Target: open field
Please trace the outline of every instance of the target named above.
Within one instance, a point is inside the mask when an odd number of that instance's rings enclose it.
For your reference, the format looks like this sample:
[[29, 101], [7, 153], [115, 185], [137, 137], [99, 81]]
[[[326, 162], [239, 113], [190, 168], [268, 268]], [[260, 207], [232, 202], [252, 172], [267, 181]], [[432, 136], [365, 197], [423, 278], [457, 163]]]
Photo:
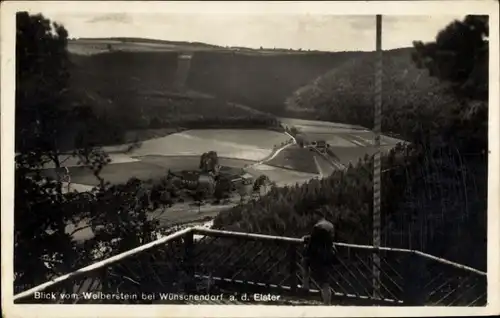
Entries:
[[294, 185], [297, 183], [302, 183], [319, 176], [314, 173], [309, 173], [286, 169], [281, 168], [264, 164], [258, 164], [250, 167], [246, 169], [249, 173], [255, 176], [264, 175], [268, 176], [270, 180], [276, 182], [277, 186], [287, 186]]
[[[313, 177], [328, 175], [342, 166], [332, 164], [321, 155], [309, 149], [294, 145], [287, 146], [269, 161], [263, 161], [264, 164], [246, 168], [270, 156], [273, 152], [273, 146], [289, 140], [289, 136], [283, 133], [268, 130], [234, 129], [195, 129], [171, 134], [167, 136], [143, 141], [139, 147], [125, 154], [116, 152], [126, 148], [121, 146], [104, 148], [110, 152], [111, 164], [105, 167], [101, 173], [102, 177], [113, 184], [126, 182], [129, 178], [154, 179], [165, 175], [168, 170], [175, 171], [198, 169], [200, 155], [204, 152], [213, 151], [217, 152], [222, 166], [240, 169], [244, 168], [250, 173], [256, 176], [264, 174], [279, 184], [293, 184], [307, 180]], [[351, 163], [355, 164], [366, 155], [372, 155], [375, 150], [372, 143], [373, 133], [367, 130], [353, 129], [347, 125], [315, 121], [292, 120], [287, 123], [301, 123], [299, 132], [311, 140], [325, 139], [330, 145], [329, 157], [335, 162], [345, 166]], [[89, 170], [83, 167], [77, 167], [77, 159], [71, 158], [63, 161], [63, 166], [69, 166], [73, 184], [96, 185], [98, 181]], [[381, 143], [386, 150], [390, 150], [398, 140], [384, 137]]]
[[[371, 131], [360, 126], [311, 120], [307, 120], [288, 118], [279, 118], [283, 123], [298, 130], [297, 137], [309, 143], [313, 141], [323, 140], [330, 145], [328, 155], [332, 160], [345, 166], [350, 163], [355, 164], [366, 155], [370, 156], [375, 153], [375, 134]], [[397, 144], [405, 141], [382, 135], [381, 138], [381, 146], [383, 151], [389, 151]], [[311, 159], [317, 161], [318, 170], [321, 169], [324, 175], [327, 171], [332, 171], [326, 159], [315, 153], [316, 159], [310, 154]], [[297, 159], [280, 159], [290, 162]]]
[[[130, 162], [113, 162], [103, 168], [100, 175], [104, 180], [114, 184], [126, 183], [129, 179], [134, 177], [143, 180], [153, 179], [154, 180], [166, 176], [169, 169], [173, 172], [185, 170], [198, 170], [199, 164], [200, 156], [168, 156], [149, 155], [141, 157], [134, 157]], [[98, 181], [87, 167], [76, 166], [68, 166], [71, 176], [72, 188], [78, 189], [79, 185], [90, 186], [94, 186], [98, 185]], [[228, 158], [219, 158], [219, 164], [223, 166], [223, 170], [237, 171], [256, 161]], [[55, 170], [51, 168], [47, 168], [45, 174], [55, 178]]]
[[160, 155], [165, 156], [185, 156], [200, 155], [205, 152], [214, 151], [221, 157], [258, 161], [271, 153], [274, 144], [278, 144], [289, 139], [287, 135], [279, 132], [263, 130], [239, 130], [235, 129], [219, 130], [191, 130], [169, 135], [165, 137], [144, 141], [139, 148], [133, 150], [130, 154], [130, 156]]
[[[173, 171], [189, 170], [198, 169], [199, 164], [200, 160], [200, 155], [186, 156], [172, 156], [150, 155], [139, 157], [134, 157], [144, 163], [155, 165], [159, 166], [165, 169], [170, 169]], [[219, 157], [219, 164], [224, 167], [242, 168], [255, 162], [256, 161], [248, 160], [231, 158]]]
[[285, 168], [295, 170], [302, 172], [311, 173], [315, 174], [319, 173], [317, 167], [315, 163], [314, 158], [315, 153], [311, 150], [306, 148], [302, 148], [298, 145], [293, 145], [288, 147], [282, 151], [275, 157], [271, 160], [265, 163], [268, 165]]
[[324, 130], [328, 131], [332, 131], [335, 129], [360, 130], [366, 130], [366, 128], [357, 125], [353, 125], [340, 123], [326, 122], [328, 121], [310, 120], [300, 119], [294, 118], [280, 117], [279, 120], [285, 125], [289, 126], [293, 126], [302, 131], [307, 132], [320, 131]]
[[275, 145], [278, 145], [290, 139], [286, 134], [274, 131], [264, 130], [238, 129], [212, 129], [208, 130], [192, 130], [183, 132], [197, 138], [208, 140], [216, 140], [222, 143], [226, 143], [242, 145], [249, 145], [261, 148], [270, 149]]
[[249, 54], [261, 55], [280, 54], [306, 54], [307, 52], [302, 51], [263, 49], [258, 49], [231, 47], [225, 47], [203, 43], [192, 42], [170, 41], [141, 38], [82, 38], [69, 41], [68, 45], [69, 51], [75, 54], [88, 55], [112, 51], [143, 52], [156, 51], [173, 52], [197, 52], [201, 51], [224, 52], [239, 52]]
[[[343, 130], [334, 129], [333, 131], [327, 132], [309, 132], [302, 134], [306, 140], [314, 141], [312, 140], [324, 140], [333, 147], [348, 147], [359, 146], [363, 147], [368, 146], [373, 146], [375, 142], [375, 134], [370, 131], [347, 130], [341, 129]], [[380, 141], [382, 146], [395, 145], [403, 141], [398, 139], [382, 135]]]
[[[104, 167], [100, 174], [100, 175], [104, 180], [113, 184], [119, 184], [126, 183], [129, 179], [134, 177], [142, 180], [155, 179], [166, 175], [167, 170], [159, 166], [145, 163], [138, 161], [133, 162], [110, 164]], [[69, 167], [72, 184], [78, 184], [94, 186], [98, 185], [99, 181], [94, 176], [89, 168], [80, 166]], [[55, 176], [54, 169], [49, 169], [44, 171], [48, 175]]]

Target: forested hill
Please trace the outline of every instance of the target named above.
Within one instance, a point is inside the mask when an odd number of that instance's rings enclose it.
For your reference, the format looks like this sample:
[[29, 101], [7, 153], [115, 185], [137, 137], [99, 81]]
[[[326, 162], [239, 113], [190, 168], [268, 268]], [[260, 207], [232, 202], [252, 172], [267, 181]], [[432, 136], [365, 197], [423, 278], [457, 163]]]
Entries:
[[[359, 124], [370, 127], [374, 121], [372, 116], [375, 57], [375, 52], [316, 52], [286, 50], [221, 48], [197, 43], [192, 43], [129, 39], [82, 39], [70, 41], [68, 48], [76, 68], [72, 71], [78, 87], [93, 86], [93, 91], [97, 90], [103, 95], [114, 95], [114, 90], [133, 92], [144, 94], [150, 91], [163, 91], [172, 89], [178, 62], [177, 57], [180, 52], [191, 51], [192, 56], [187, 79], [187, 89], [252, 107], [279, 116], [291, 115], [307, 118], [320, 118], [335, 121]], [[444, 85], [428, 75], [427, 71], [417, 69], [411, 58], [413, 48], [384, 51], [384, 110], [391, 111], [397, 108], [407, 108], [410, 103], [416, 107], [414, 96], [423, 91], [430, 91], [429, 100], [418, 99], [423, 106], [432, 106], [436, 98], [432, 94], [437, 94], [446, 89]], [[92, 74], [93, 80], [82, 79], [82, 73]], [[118, 88], [111, 85], [118, 82], [124, 82]]]
[[[295, 91], [328, 71], [341, 65], [345, 62], [372, 53], [364, 52], [325, 52], [300, 50], [215, 47], [202, 43], [159, 41], [144, 39], [132, 39], [115, 38], [111, 39], [79, 39], [69, 41], [68, 46], [70, 57], [76, 68], [72, 71], [80, 81], [82, 71], [92, 75], [103, 85], [99, 90], [106, 95], [110, 95], [109, 88], [113, 82], [124, 82], [121, 90], [143, 90], [146, 86], [147, 91], [158, 90], [167, 90], [172, 88], [178, 64], [177, 56], [181, 53], [191, 52], [192, 56], [187, 79], [187, 88], [196, 91], [241, 104], [263, 111], [281, 116], [285, 114], [284, 101]], [[85, 79], [82, 85], [97, 85], [92, 81]]]
[[[373, 114], [374, 104], [376, 53], [371, 53], [358, 58], [354, 58], [331, 70], [297, 90], [286, 100], [286, 106], [288, 110], [298, 112], [314, 113], [325, 119], [338, 122], [360, 125], [371, 128], [374, 121]], [[416, 116], [424, 111], [431, 117], [437, 116], [451, 104], [457, 103], [456, 99], [449, 91], [449, 86], [435, 78], [430, 76], [426, 69], [418, 69], [412, 59], [413, 48], [404, 48], [383, 52], [383, 84], [382, 88], [383, 106], [383, 130], [401, 133], [406, 128], [401, 125], [407, 123], [394, 118], [402, 116]]]
[[316, 52], [262, 54], [254, 53], [250, 54], [244, 53], [223, 53], [206, 51], [195, 53], [191, 62], [191, 68], [188, 79], [188, 86], [195, 90], [208, 93], [280, 116], [286, 115], [286, 111], [284, 106], [285, 100], [299, 88], [309, 83], [329, 70], [337, 68], [347, 61], [356, 60], [362, 56], [371, 54], [364, 52], [336, 52], [332, 53]]

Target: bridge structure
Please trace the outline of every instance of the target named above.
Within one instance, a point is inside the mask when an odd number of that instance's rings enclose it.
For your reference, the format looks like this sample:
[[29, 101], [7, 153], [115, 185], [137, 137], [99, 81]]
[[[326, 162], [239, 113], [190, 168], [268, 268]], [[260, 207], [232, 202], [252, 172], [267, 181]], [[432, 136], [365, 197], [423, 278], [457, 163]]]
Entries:
[[[269, 305], [321, 305], [318, 283], [312, 280], [309, 289], [302, 288], [302, 255], [304, 248], [304, 240], [296, 238], [208, 229], [200, 227], [191, 227], [72, 272], [15, 295], [14, 302], [20, 304], [54, 303], [91, 304], [221, 304], [239, 304], [241, 295], [266, 294], [276, 295], [276, 301], [265, 301]], [[337, 258], [329, 270], [329, 279], [332, 290], [332, 305], [391, 306], [485, 306], [487, 299], [487, 275], [482, 271], [414, 250], [341, 243], [334, 243]], [[48, 300], [38, 295], [51, 292], [66, 296]], [[244, 303], [260, 304], [260, 299], [249, 297]], [[373, 266], [378, 266], [378, 270], [374, 275]], [[230, 301], [229, 295], [236, 296]], [[153, 295], [145, 298], [140, 295]]]

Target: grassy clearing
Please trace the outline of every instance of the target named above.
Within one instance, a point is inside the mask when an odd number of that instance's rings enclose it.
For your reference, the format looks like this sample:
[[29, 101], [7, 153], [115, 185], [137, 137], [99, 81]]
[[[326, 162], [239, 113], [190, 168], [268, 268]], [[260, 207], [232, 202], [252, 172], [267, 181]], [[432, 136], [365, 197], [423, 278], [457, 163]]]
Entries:
[[136, 157], [140, 162], [162, 168], [166, 173], [169, 169], [173, 172], [185, 170], [194, 170], [198, 169], [199, 165], [200, 156], [168, 156], [150, 155], [146, 155], [148, 156]]
[[[170, 169], [173, 171], [192, 170], [196, 170], [199, 166], [200, 156], [169, 156], [149, 155], [139, 157], [134, 157], [144, 163], [158, 166], [166, 169]], [[238, 159], [228, 158], [219, 157], [219, 164], [224, 167], [229, 167], [239, 169], [243, 168], [247, 165], [254, 163], [256, 161]]]
[[173, 41], [139, 38], [81, 38], [83, 39], [70, 40], [68, 44], [68, 48], [73, 54], [89, 55], [113, 51], [142, 52], [160, 51], [161, 52], [185, 52], [208, 51], [224, 53], [231, 52], [239, 52], [243, 54], [259, 55], [292, 54], [307, 54], [307, 52], [291, 50], [277, 49], [262, 49], [240, 48], [231, 48], [196, 42]]
[[[162, 167], [138, 161], [134, 162], [110, 164], [104, 167], [100, 175], [104, 180], [114, 184], [119, 184], [126, 183], [131, 178], [135, 177], [142, 180], [157, 179], [163, 176], [167, 173], [167, 170]], [[89, 168], [80, 166], [69, 167], [72, 183], [94, 186], [98, 185], [99, 181], [94, 176]], [[43, 171], [45, 175], [56, 178], [55, 169], [47, 169]]]
[[271, 180], [275, 182], [277, 186], [287, 186], [294, 185], [298, 183], [302, 183], [307, 181], [318, 176], [316, 174], [303, 172], [287, 169], [279, 168], [279, 167], [262, 164], [258, 165], [252, 166], [246, 169], [249, 173], [255, 176], [265, 175]]
[[317, 174], [318, 170], [316, 164], [314, 160], [314, 154], [311, 150], [306, 148], [302, 148], [297, 145], [293, 145], [286, 148], [282, 151], [274, 158], [267, 163], [268, 165], [286, 168], [296, 170], [302, 172]]
[[258, 161], [271, 153], [273, 141], [280, 140], [287, 140], [289, 137], [283, 134], [272, 131], [262, 130], [231, 130], [191, 130], [180, 133], [172, 134], [168, 136], [142, 142], [140, 147], [131, 152], [132, 156], [160, 155], [165, 156], [199, 156], [202, 152], [215, 151], [221, 157]]
[[356, 125], [354, 125], [339, 123], [315, 120], [311, 120], [292, 118], [282, 117], [278, 119], [285, 125], [293, 126], [302, 131], [306, 132], [310, 130], [323, 130], [321, 129], [327, 130], [324, 132], [334, 131], [335, 129], [358, 130], [366, 130], [366, 128]]
[[211, 129], [209, 130], [192, 130], [185, 132], [191, 136], [203, 139], [216, 140], [222, 143], [239, 144], [239, 145], [252, 146], [265, 149], [272, 149], [274, 145], [278, 145], [290, 139], [286, 134], [274, 131], [253, 129], [240, 129], [236, 130], [224, 129]]
[[[185, 170], [197, 170], [199, 167], [200, 156], [168, 156], [148, 155], [140, 157], [126, 157], [131, 160], [115, 161], [108, 165], [102, 170], [101, 175], [105, 180], [113, 184], [118, 184], [127, 182], [130, 178], [135, 177], [144, 180], [156, 180], [166, 175], [168, 171], [177, 172]], [[68, 165], [72, 183], [93, 186], [98, 185], [98, 181], [93, 175], [90, 169], [82, 166], [76, 166], [76, 159], [70, 158], [75, 162], [74, 166]], [[237, 175], [243, 173], [243, 168], [256, 162], [254, 161], [229, 158], [219, 158], [219, 162], [222, 167], [221, 171], [228, 173]], [[44, 175], [56, 178], [55, 168], [47, 166]], [[124, 155], [116, 155], [111, 155], [112, 158]]]

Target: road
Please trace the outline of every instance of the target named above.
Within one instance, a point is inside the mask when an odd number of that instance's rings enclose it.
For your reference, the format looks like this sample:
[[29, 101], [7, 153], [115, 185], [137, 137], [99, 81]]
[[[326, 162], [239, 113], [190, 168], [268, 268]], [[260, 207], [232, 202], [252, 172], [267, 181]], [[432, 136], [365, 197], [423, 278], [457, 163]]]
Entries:
[[250, 165], [249, 167], [254, 167], [260, 165], [265, 164], [273, 159], [281, 152], [287, 148], [297, 143], [296, 139], [291, 135], [289, 133], [285, 132], [285, 134], [286, 134], [291, 138], [292, 142], [286, 144], [273, 151], [270, 155], [263, 159], [257, 162]]
[[[164, 210], [160, 209], [150, 213], [149, 212], [148, 219], [155, 219], [159, 220], [160, 226], [162, 228], [166, 228], [185, 223], [190, 223], [199, 221], [200, 223], [216, 217], [221, 211], [234, 207], [237, 203], [233, 200], [230, 204], [212, 205], [208, 204], [204, 205], [199, 208], [188, 203], [178, 204]], [[73, 234], [73, 240], [80, 242], [93, 238], [94, 234], [85, 219], [77, 224], [69, 224], [66, 228], [66, 233], [72, 233], [75, 229], [80, 228], [82, 229]]]

